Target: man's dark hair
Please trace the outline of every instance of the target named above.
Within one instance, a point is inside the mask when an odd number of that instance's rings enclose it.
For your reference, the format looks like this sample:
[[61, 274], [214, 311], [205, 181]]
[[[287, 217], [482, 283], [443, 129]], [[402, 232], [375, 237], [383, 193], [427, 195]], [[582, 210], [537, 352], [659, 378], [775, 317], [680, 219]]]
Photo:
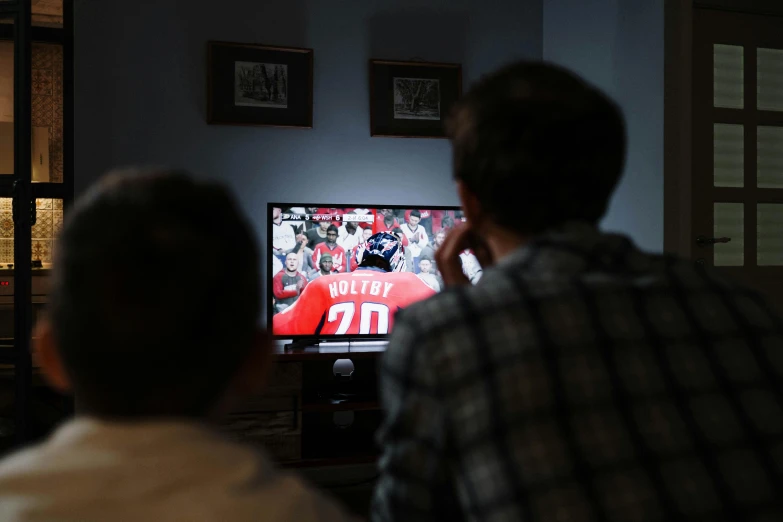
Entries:
[[416, 210], [412, 210], [410, 213], [410, 216], [413, 217], [421, 218], [421, 214], [420, 211]]
[[206, 414], [217, 401], [253, 345], [260, 305], [259, 250], [252, 229], [228, 191], [220, 185], [192, 180], [186, 173], [171, 171], [111, 173], [80, 198], [68, 215], [56, 249], [49, 312], [55, 339], [78, 401], [87, 413], [104, 417], [199, 416]]
[[531, 62], [518, 62], [505, 67], [479, 81], [455, 106], [446, 126], [453, 145], [454, 174], [477, 198], [484, 211], [497, 224], [522, 233], [533, 234], [572, 220], [596, 223], [604, 215], [610, 197], [622, 173], [626, 149], [625, 124], [619, 107], [608, 97], [569, 71], [550, 64]]
[[327, 229], [327, 234], [330, 232], [334, 232], [336, 235], [338, 232], [338, 227], [333, 224], [331, 224]]
[[395, 227], [390, 231], [394, 234], [398, 234], [402, 235], [403, 233], [402, 229], [399, 227]]

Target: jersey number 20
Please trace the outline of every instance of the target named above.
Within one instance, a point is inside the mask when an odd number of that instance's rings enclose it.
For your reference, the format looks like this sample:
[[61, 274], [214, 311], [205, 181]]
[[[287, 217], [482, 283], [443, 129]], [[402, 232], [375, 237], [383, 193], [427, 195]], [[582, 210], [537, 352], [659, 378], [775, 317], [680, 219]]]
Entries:
[[[377, 328], [377, 334], [387, 334], [389, 329], [389, 321], [390, 311], [387, 305], [377, 303], [365, 302], [360, 306], [360, 315], [359, 334], [363, 335], [370, 334], [373, 314], [377, 314], [378, 319]], [[351, 324], [355, 314], [356, 304], [353, 302], [345, 302], [332, 305], [329, 309], [328, 314], [328, 322], [331, 323], [337, 321], [338, 315], [342, 314], [335, 335], [341, 335], [346, 334]]]

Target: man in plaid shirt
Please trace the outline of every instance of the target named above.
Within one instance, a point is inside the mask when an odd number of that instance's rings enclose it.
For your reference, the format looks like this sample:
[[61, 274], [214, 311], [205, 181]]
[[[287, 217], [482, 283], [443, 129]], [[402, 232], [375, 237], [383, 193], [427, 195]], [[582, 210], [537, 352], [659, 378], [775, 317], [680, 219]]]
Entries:
[[[381, 368], [381, 390], [386, 419], [378, 435], [384, 450], [372, 512], [374, 520], [591, 521], [783, 521], [783, 323], [757, 294], [725, 280], [712, 270], [670, 257], [642, 254], [627, 237], [604, 234], [596, 228], [621, 173], [625, 154], [625, 128], [619, 108], [607, 97], [565, 70], [542, 64], [518, 62], [484, 79], [458, 103], [448, 126], [453, 143], [455, 177], [468, 224], [454, 229], [436, 255], [447, 290], [399, 313]], [[459, 266], [459, 252], [471, 247], [485, 268], [479, 284], [469, 286]]]

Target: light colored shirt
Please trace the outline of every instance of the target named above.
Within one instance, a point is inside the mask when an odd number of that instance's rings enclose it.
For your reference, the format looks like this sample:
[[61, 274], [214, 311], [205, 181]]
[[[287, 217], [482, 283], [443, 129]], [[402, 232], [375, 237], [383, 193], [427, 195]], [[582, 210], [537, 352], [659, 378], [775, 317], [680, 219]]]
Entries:
[[279, 224], [273, 223], [272, 231], [273, 235], [273, 247], [285, 253], [286, 253], [292, 250], [296, 247], [296, 236], [294, 230], [290, 224], [284, 223]]
[[231, 441], [205, 426], [183, 422], [112, 423], [86, 418], [81, 418], [64, 424], [44, 443], [10, 456], [0, 463], [0, 518], [3, 522], [64, 521], [95, 522], [156, 521], [339, 521], [350, 519], [336, 504], [303, 484], [299, 479], [277, 470], [263, 453]]
[[344, 225], [339, 227], [337, 243], [347, 252], [356, 247], [359, 243], [363, 241], [363, 229], [358, 226], [354, 234], [349, 233]]
[[[428, 236], [423, 226], [417, 224], [416, 228], [412, 230], [408, 223], [403, 223], [400, 227], [404, 235], [408, 238], [409, 244], [407, 247], [411, 252], [413, 257], [418, 257], [422, 250], [428, 243]], [[418, 239], [418, 242], [413, 242], [414, 237]]]
[[459, 255], [461, 260], [462, 270], [471, 283], [476, 284], [481, 278], [483, 271], [478, 260], [475, 255], [469, 251], [465, 251]]
[[441, 290], [439, 281], [435, 275], [431, 273], [417, 273], [418, 277], [426, 284], [431, 288], [437, 292]]

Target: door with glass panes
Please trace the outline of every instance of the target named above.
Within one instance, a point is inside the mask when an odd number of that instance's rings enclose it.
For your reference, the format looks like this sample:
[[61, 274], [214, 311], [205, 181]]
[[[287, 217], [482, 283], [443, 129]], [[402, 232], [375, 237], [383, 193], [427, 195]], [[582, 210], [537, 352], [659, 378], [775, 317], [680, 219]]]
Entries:
[[44, 388], [36, 386], [36, 372], [31, 355], [31, 331], [46, 302], [54, 241], [62, 225], [64, 209], [72, 200], [71, 151], [71, 101], [72, 0], [0, 0], [0, 451], [7, 448], [10, 438], [13, 444], [24, 443], [46, 431], [46, 417], [59, 408], [67, 414], [68, 407], [65, 401], [47, 396]]
[[783, 312], [783, 17], [757, 15], [706, 9], [695, 9], [693, 21], [693, 93], [692, 143], [693, 255], [696, 262], [715, 266], [732, 277], [760, 290]]

